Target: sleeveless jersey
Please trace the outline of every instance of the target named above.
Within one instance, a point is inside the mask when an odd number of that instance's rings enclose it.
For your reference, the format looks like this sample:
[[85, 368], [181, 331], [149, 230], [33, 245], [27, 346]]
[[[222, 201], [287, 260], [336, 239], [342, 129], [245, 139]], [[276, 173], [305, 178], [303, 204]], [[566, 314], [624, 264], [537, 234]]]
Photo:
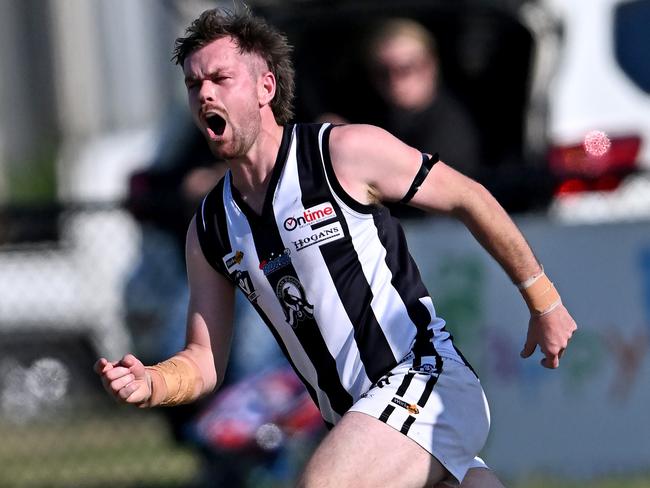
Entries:
[[206, 197], [197, 211], [196, 222], [200, 245], [209, 264], [239, 287], [271, 330], [289, 361], [318, 406], [326, 423], [331, 426], [379, 379], [412, 352], [416, 358], [423, 356], [445, 357], [464, 361], [445, 328], [445, 321], [436, 316], [433, 304], [407, 248], [405, 237], [399, 222], [382, 205], [364, 205], [350, 197], [337, 181], [329, 155], [330, 124], [299, 124], [286, 126], [260, 216], [244, 202], [228, 173]]

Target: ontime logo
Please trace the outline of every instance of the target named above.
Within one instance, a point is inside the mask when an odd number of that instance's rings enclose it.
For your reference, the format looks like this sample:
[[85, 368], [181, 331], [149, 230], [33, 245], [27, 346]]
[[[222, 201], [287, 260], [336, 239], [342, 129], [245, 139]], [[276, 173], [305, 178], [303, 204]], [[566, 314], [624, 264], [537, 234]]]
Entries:
[[336, 213], [333, 207], [329, 202], [325, 202], [325, 203], [306, 209], [302, 215], [289, 217], [284, 222], [284, 228], [288, 231], [292, 231], [298, 228], [302, 228], [302, 227], [331, 219], [336, 217]]

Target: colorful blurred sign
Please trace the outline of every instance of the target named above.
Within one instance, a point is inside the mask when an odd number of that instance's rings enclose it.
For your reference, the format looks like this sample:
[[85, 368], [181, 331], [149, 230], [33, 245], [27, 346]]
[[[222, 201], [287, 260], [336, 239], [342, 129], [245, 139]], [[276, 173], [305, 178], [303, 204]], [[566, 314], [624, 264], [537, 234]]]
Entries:
[[502, 476], [510, 478], [538, 474], [583, 478], [601, 474], [646, 472], [650, 464], [650, 326], [650, 222], [581, 226], [553, 225], [546, 219], [529, 218], [517, 222], [556, 285], [579, 327], [557, 371], [546, 370], [539, 365], [540, 352], [525, 361], [518, 356], [525, 340], [529, 314], [521, 297], [504, 272], [461, 225], [444, 220], [409, 223], [407, 230], [411, 251], [433, 296], [438, 314], [445, 318], [458, 344], [478, 372], [484, 385], [492, 409], [492, 430], [483, 456]]

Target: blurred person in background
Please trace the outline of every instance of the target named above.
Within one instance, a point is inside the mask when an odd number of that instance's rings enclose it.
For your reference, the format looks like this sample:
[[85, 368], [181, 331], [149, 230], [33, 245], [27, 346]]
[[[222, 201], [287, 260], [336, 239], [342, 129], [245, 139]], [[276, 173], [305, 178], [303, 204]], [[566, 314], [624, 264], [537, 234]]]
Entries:
[[435, 310], [408, 250], [400, 226], [380, 202], [403, 201], [432, 212], [440, 212], [460, 219], [518, 286], [532, 313], [522, 358], [541, 348], [543, 367], [557, 368], [576, 325], [520, 232], [494, 198], [479, 184], [430, 155], [406, 145], [382, 129], [367, 125], [291, 124], [293, 75], [286, 39], [265, 22], [248, 14], [213, 10], [204, 12], [176, 42], [175, 59], [183, 67], [191, 111], [216, 157], [224, 158], [230, 169], [204, 200], [188, 229], [186, 251], [190, 293], [185, 349], [150, 368], [130, 354], [114, 362], [101, 357], [94, 367], [107, 391], [120, 401], [141, 407], [170, 406], [193, 402], [221, 384], [230, 347], [235, 286], [240, 288], [271, 328], [331, 429], [308, 463], [298, 486], [431, 486], [441, 482], [470, 487], [496, 487], [502, 485], [478, 457], [489, 430], [489, 412], [479, 380], [455, 346]]
[[[339, 96], [328, 94], [320, 103], [316, 93], [302, 87], [303, 98], [315, 106], [316, 120], [337, 123], [369, 123], [383, 128], [411, 146], [430, 153], [436, 152], [454, 168], [484, 185], [508, 212], [516, 213], [545, 210], [551, 200], [555, 181], [540, 153], [522, 149], [523, 127], [526, 123], [525, 106], [514, 109], [523, 95], [517, 83], [528, 83], [522, 76], [521, 49], [498, 44], [513, 41], [501, 39], [495, 34], [485, 40], [487, 47], [473, 46], [472, 51], [482, 53], [490, 67], [478, 75], [458, 66], [467, 63], [454, 56], [468, 56], [459, 46], [478, 42], [466, 31], [451, 35], [429, 19], [426, 24], [406, 17], [389, 17], [376, 20], [354, 37], [354, 50], [348, 44], [333, 63], [331, 80]], [[389, 204], [392, 214], [398, 217], [421, 217], [426, 214], [418, 209], [398, 204]], [[351, 89], [352, 95], [340, 96], [346, 87]], [[439, 32], [440, 44], [433, 33]]]
[[[384, 104], [384, 110], [379, 112], [373, 123], [383, 128], [407, 144], [430, 154], [438, 153], [456, 169], [468, 176], [476, 179], [481, 173], [480, 137], [471, 116], [464, 106], [443, 84], [435, 39], [429, 30], [414, 20], [405, 18], [394, 18], [379, 22], [371, 29], [363, 42], [362, 55], [372, 86]], [[424, 212], [400, 205], [390, 205], [391, 212], [398, 217], [423, 216]], [[348, 123], [337, 114], [323, 114], [319, 120], [337, 123]]]
[[365, 45], [366, 58], [371, 81], [386, 105], [386, 115], [379, 125], [409, 145], [431, 154], [438, 153], [466, 175], [475, 178], [481, 165], [479, 137], [474, 122], [465, 108], [442, 83], [435, 39], [425, 27], [413, 20], [400, 18], [386, 20], [373, 29]]

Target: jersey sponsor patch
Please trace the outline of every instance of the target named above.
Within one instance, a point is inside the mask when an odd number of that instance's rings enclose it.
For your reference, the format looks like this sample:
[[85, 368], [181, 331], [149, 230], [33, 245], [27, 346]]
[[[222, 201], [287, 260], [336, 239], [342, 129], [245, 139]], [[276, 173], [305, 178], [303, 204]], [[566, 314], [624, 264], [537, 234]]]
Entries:
[[230, 271], [233, 267], [242, 262], [244, 255], [243, 251], [236, 251], [229, 254], [224, 257], [223, 261], [228, 271]]
[[291, 263], [290, 253], [292, 252], [286, 248], [278, 255], [272, 253], [270, 257], [260, 262], [259, 267], [263, 272], [265, 276], [267, 276], [274, 272], [287, 266]]
[[329, 220], [336, 217], [336, 211], [329, 201], [306, 209], [301, 215], [291, 216], [286, 219], [283, 224], [285, 230], [290, 231], [312, 225]]
[[292, 328], [298, 327], [299, 323], [304, 321], [313, 319], [314, 310], [314, 306], [307, 301], [304, 289], [298, 279], [292, 276], [285, 276], [276, 284], [276, 294], [284, 310], [286, 320]]
[[315, 245], [321, 245], [324, 243], [337, 240], [343, 237], [344, 233], [340, 222], [335, 222], [333, 223], [322, 227], [303, 238], [292, 241], [296, 251], [301, 251]]

